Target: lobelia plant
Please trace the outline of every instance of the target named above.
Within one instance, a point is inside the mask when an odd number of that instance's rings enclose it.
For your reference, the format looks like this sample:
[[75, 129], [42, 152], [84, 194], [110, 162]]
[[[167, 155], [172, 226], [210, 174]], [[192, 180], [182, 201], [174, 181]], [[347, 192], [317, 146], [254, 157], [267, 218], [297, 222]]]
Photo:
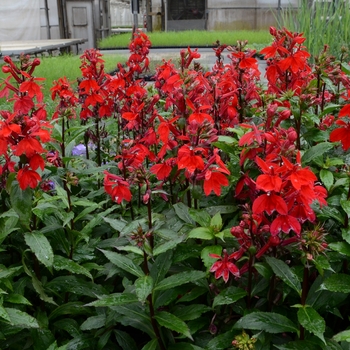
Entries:
[[246, 41], [230, 47], [217, 42], [214, 52], [218, 60], [211, 71], [205, 71], [195, 60], [200, 57], [197, 50], [180, 50], [180, 69], [168, 60], [155, 69], [154, 84], [146, 84], [142, 77], [148, 68], [150, 41], [144, 33], [136, 32], [130, 46], [130, 57], [125, 66], [119, 64], [114, 75], [105, 72], [103, 57], [96, 49], [83, 53], [77, 92], [63, 76], [51, 89], [56, 108], [48, 116], [41, 91], [40, 79], [33, 75], [40, 60], [22, 56], [18, 64], [5, 56], [2, 71], [10, 75], [1, 84], [0, 96], [12, 104], [12, 109], [0, 111], [1, 205], [0, 222], [0, 349], [138, 349], [147, 350], [206, 349], [344, 349], [350, 341], [348, 314], [350, 287], [348, 264], [350, 253], [349, 225], [350, 205], [348, 148], [350, 71], [345, 50], [339, 60], [330, 55], [327, 45], [311, 65], [302, 34], [271, 28], [272, 44], [261, 51], [267, 61], [266, 84], [261, 82], [255, 51], [246, 48]]

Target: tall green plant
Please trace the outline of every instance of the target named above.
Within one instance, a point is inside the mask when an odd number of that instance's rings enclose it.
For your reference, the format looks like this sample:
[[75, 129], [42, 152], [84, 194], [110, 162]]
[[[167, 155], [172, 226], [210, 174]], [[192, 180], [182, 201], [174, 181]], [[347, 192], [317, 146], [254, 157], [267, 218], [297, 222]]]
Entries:
[[340, 56], [343, 47], [349, 48], [350, 42], [350, 35], [349, 31], [350, 19], [350, 4], [348, 0], [336, 0], [330, 1], [318, 0], [314, 1], [302, 0], [298, 11], [291, 7], [283, 11], [277, 20], [280, 27], [284, 27], [296, 32], [303, 32], [307, 40], [305, 44], [312, 57], [316, 57], [322, 50], [325, 44], [329, 46], [333, 55]]

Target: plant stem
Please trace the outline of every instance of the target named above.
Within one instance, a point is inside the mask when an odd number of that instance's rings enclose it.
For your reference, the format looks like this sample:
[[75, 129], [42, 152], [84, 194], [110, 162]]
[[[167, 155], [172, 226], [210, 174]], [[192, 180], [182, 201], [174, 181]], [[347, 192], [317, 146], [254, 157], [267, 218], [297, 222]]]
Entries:
[[247, 296], [247, 308], [250, 309], [251, 307], [251, 300], [252, 284], [252, 280], [253, 274], [252, 269], [254, 261], [254, 255], [250, 253], [249, 255], [248, 276]]

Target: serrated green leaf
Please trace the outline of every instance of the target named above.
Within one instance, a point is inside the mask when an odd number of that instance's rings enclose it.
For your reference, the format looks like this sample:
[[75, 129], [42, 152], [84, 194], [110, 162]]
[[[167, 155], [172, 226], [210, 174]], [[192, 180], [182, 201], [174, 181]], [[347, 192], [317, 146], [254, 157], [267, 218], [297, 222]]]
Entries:
[[29, 300], [22, 295], [20, 294], [13, 293], [6, 297], [6, 302], [17, 304], [30, 305], [32, 305]]
[[173, 205], [175, 211], [178, 217], [185, 222], [193, 225], [195, 224], [194, 220], [191, 217], [189, 213], [189, 208], [184, 204], [180, 202]]
[[68, 302], [59, 306], [55, 309], [53, 310], [49, 316], [49, 320], [52, 320], [60, 316], [65, 315], [70, 315], [71, 318], [74, 315], [84, 315], [84, 317], [88, 317], [91, 313], [90, 309], [86, 307], [84, 307], [83, 302], [75, 301], [73, 302]]
[[315, 335], [325, 343], [325, 340], [323, 335], [325, 331], [325, 323], [324, 319], [320, 316], [318, 312], [311, 307], [307, 306], [305, 306], [301, 308], [300, 307], [297, 314], [299, 323], [307, 330]]
[[137, 254], [141, 256], [145, 255], [144, 254], [142, 250], [136, 246], [128, 245], [130, 246], [117, 246], [116, 249], [120, 251], [130, 252], [133, 253]]
[[144, 276], [144, 272], [142, 271], [141, 267], [137, 265], [130, 259], [123, 255], [117, 253], [104, 250], [101, 250], [104, 255], [114, 264], [121, 269], [137, 277], [141, 277]]
[[331, 249], [340, 253], [341, 254], [348, 256], [350, 256], [350, 244], [346, 242], [333, 242], [335, 243], [331, 243], [327, 246]]
[[334, 335], [332, 339], [338, 342], [339, 342], [343, 341], [350, 342], [350, 330], [347, 330], [340, 332], [335, 335]]
[[199, 318], [202, 314], [212, 310], [211, 308], [206, 305], [198, 304], [193, 304], [189, 305], [179, 305], [173, 308], [172, 310], [172, 314], [184, 321], [189, 321], [194, 320]]
[[32, 189], [28, 188], [25, 190], [21, 190], [17, 181], [12, 181], [10, 191], [10, 199], [11, 205], [14, 210], [18, 214], [21, 224], [27, 228], [29, 228], [30, 224], [30, 220], [32, 213], [32, 209], [33, 193]]
[[170, 250], [175, 248], [178, 244], [182, 243], [185, 239], [186, 238], [185, 235], [180, 235], [182, 236], [178, 236], [175, 238], [160, 244], [154, 247], [152, 254], [153, 256], [157, 256]]
[[207, 227], [210, 225], [211, 217], [206, 210], [202, 209], [202, 210], [190, 208], [189, 211], [189, 213], [193, 220], [201, 226], [203, 227]]
[[219, 305], [228, 305], [233, 303], [239, 300], [247, 295], [247, 292], [243, 289], [231, 286], [220, 292], [220, 294], [215, 297], [213, 303], [213, 308], [214, 308]]
[[123, 331], [119, 330], [114, 330], [114, 333], [118, 343], [121, 348], [121, 349], [136, 350], [138, 349], [134, 339], [127, 333]]
[[153, 329], [149, 314], [145, 310], [145, 306], [138, 302], [133, 304], [116, 306], [115, 309], [118, 313], [122, 315], [117, 319], [121, 324], [125, 326], [131, 326], [144, 332], [148, 334], [151, 338], [155, 338], [154, 329]]
[[188, 283], [193, 282], [206, 277], [206, 273], [201, 271], [184, 271], [186, 272], [181, 272], [179, 273], [166, 278], [159, 283], [159, 284], [155, 286], [154, 290], [165, 290], [176, 287], [177, 286]]
[[298, 333], [298, 328], [291, 320], [284, 316], [276, 313], [270, 312], [253, 312], [240, 318], [234, 326], [234, 328], [239, 329], [243, 328], [244, 329], [261, 330], [265, 331], [269, 333], [280, 333], [287, 332]]
[[101, 297], [109, 293], [104, 289], [102, 285], [94, 283], [90, 281], [86, 281], [86, 279], [78, 276], [68, 275], [70, 276], [60, 276], [55, 278], [45, 285], [45, 288], [54, 292], [58, 294], [66, 293], [67, 292], [72, 293], [76, 295], [83, 295], [88, 296], [92, 298]]
[[342, 228], [344, 229], [341, 229], [342, 234], [342, 238], [349, 244], [350, 244], [350, 229], [346, 228]]
[[222, 222], [222, 218], [220, 212], [217, 212], [212, 218], [210, 224], [210, 226], [216, 230], [216, 231], [220, 231], [222, 227], [223, 223]]
[[211, 340], [210, 340], [205, 349], [208, 350], [226, 350], [232, 347], [232, 340], [234, 339], [235, 333], [234, 331], [230, 331], [223, 334], [217, 335]]
[[134, 282], [135, 287], [135, 291], [139, 301], [143, 303], [145, 302], [148, 296], [152, 293], [153, 285], [153, 280], [151, 276], [147, 275], [140, 277]]
[[84, 331], [87, 330], [98, 329], [104, 327], [106, 322], [106, 316], [103, 314], [96, 316], [92, 316], [88, 318], [81, 324], [80, 329]]
[[214, 245], [216, 246], [208, 246], [204, 248], [203, 249], [201, 253], [201, 258], [205, 267], [208, 269], [210, 269], [217, 259], [218, 258], [213, 258], [208, 254], [216, 254], [221, 256], [222, 250], [222, 246]]
[[118, 232], [121, 232], [125, 226], [126, 226], [127, 222], [121, 220], [113, 219], [107, 217], [103, 217], [103, 220], [109, 224], [112, 228]]
[[24, 236], [26, 244], [28, 245], [39, 261], [43, 263], [48, 268], [52, 267], [53, 263], [54, 256], [52, 248], [50, 243], [46, 237], [41, 233], [37, 231], [33, 231], [32, 233], [25, 233]]
[[212, 229], [207, 227], [198, 227], [191, 230], [188, 235], [188, 239], [192, 238], [206, 240], [210, 240], [214, 238], [214, 233]]
[[86, 304], [85, 306], [105, 307], [109, 307], [128, 304], [138, 302], [138, 298], [135, 294], [127, 293], [115, 293], [105, 296], [100, 299], [90, 303]]
[[163, 280], [163, 279], [170, 268], [170, 267], [172, 263], [172, 258], [173, 254], [171, 250], [170, 252], [161, 254], [156, 258], [150, 270], [150, 275], [153, 279], [154, 283], [154, 285], [157, 285], [159, 281]]
[[11, 323], [11, 321], [10, 317], [7, 312], [5, 308], [1, 305], [0, 306], [0, 318], [4, 319], [5, 320], [10, 323]]
[[325, 153], [329, 150], [333, 148], [333, 144], [329, 142], [322, 142], [312, 147], [306, 151], [302, 157], [302, 161], [303, 165], [306, 164], [310, 163], [314, 158], [324, 154]]
[[54, 269], [58, 271], [62, 270], [66, 270], [72, 273], [77, 274], [82, 274], [88, 277], [88, 278], [93, 279], [91, 273], [85, 268], [81, 266], [72, 260], [66, 258], [59, 255], [55, 255], [53, 265]]
[[17, 225], [19, 218], [18, 214], [12, 209], [9, 210], [1, 215], [0, 216], [0, 245], [8, 235], [13, 232], [19, 229], [19, 227], [17, 227]]
[[141, 350], [156, 350], [158, 345], [158, 340], [156, 339], [154, 339], [152, 340], [145, 345]]
[[320, 174], [320, 178], [322, 182], [328, 191], [330, 189], [334, 182], [334, 177], [332, 172], [328, 170], [324, 169], [321, 169]]
[[348, 215], [346, 216], [350, 216], [350, 201], [348, 200], [340, 200], [340, 204], [342, 208], [345, 212]]
[[7, 313], [10, 319], [11, 324], [15, 326], [19, 326], [25, 328], [39, 328], [39, 325], [36, 319], [25, 312], [12, 308], [4, 308]]
[[321, 286], [321, 289], [325, 289], [330, 291], [333, 292], [350, 293], [350, 276], [345, 274], [339, 273], [335, 274], [333, 274], [325, 280]]
[[190, 339], [193, 340], [189, 329], [185, 322], [180, 319], [172, 314], [164, 311], [159, 311], [154, 317], [160, 325], [171, 330], [179, 333], [184, 335]]
[[300, 340], [298, 341], [288, 342], [288, 343], [281, 345], [275, 345], [274, 343], [274, 347], [280, 350], [320, 350], [320, 348], [319, 344], [316, 344], [306, 340]]
[[266, 257], [266, 262], [269, 264], [273, 271], [276, 275], [278, 277], [285, 283], [290, 287], [296, 291], [300, 296], [301, 294], [301, 285], [297, 275], [291, 270], [287, 264], [280, 260], [272, 257]]

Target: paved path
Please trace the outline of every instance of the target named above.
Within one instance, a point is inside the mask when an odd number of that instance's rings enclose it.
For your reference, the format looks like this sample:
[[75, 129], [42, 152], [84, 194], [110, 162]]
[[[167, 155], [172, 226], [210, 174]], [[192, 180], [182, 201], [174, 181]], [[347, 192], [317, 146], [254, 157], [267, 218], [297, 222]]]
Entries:
[[[164, 59], [167, 60], [171, 59], [175, 61], [180, 58], [180, 48], [151, 48], [149, 57], [151, 61], [154, 60], [160, 61]], [[199, 48], [198, 51], [201, 55], [201, 57], [195, 61], [200, 62], [203, 67], [206, 68], [211, 69], [215, 63], [216, 59], [215, 54], [212, 48]], [[106, 54], [117, 54], [123, 56], [129, 56], [129, 50], [101, 50], [101, 53]], [[262, 74], [261, 77], [263, 81], [265, 81], [264, 77], [266, 65], [266, 62], [263, 60], [258, 60], [259, 69]], [[228, 63], [229, 59], [227, 58], [228, 52], [224, 52], [223, 54], [224, 58], [224, 63]]]

